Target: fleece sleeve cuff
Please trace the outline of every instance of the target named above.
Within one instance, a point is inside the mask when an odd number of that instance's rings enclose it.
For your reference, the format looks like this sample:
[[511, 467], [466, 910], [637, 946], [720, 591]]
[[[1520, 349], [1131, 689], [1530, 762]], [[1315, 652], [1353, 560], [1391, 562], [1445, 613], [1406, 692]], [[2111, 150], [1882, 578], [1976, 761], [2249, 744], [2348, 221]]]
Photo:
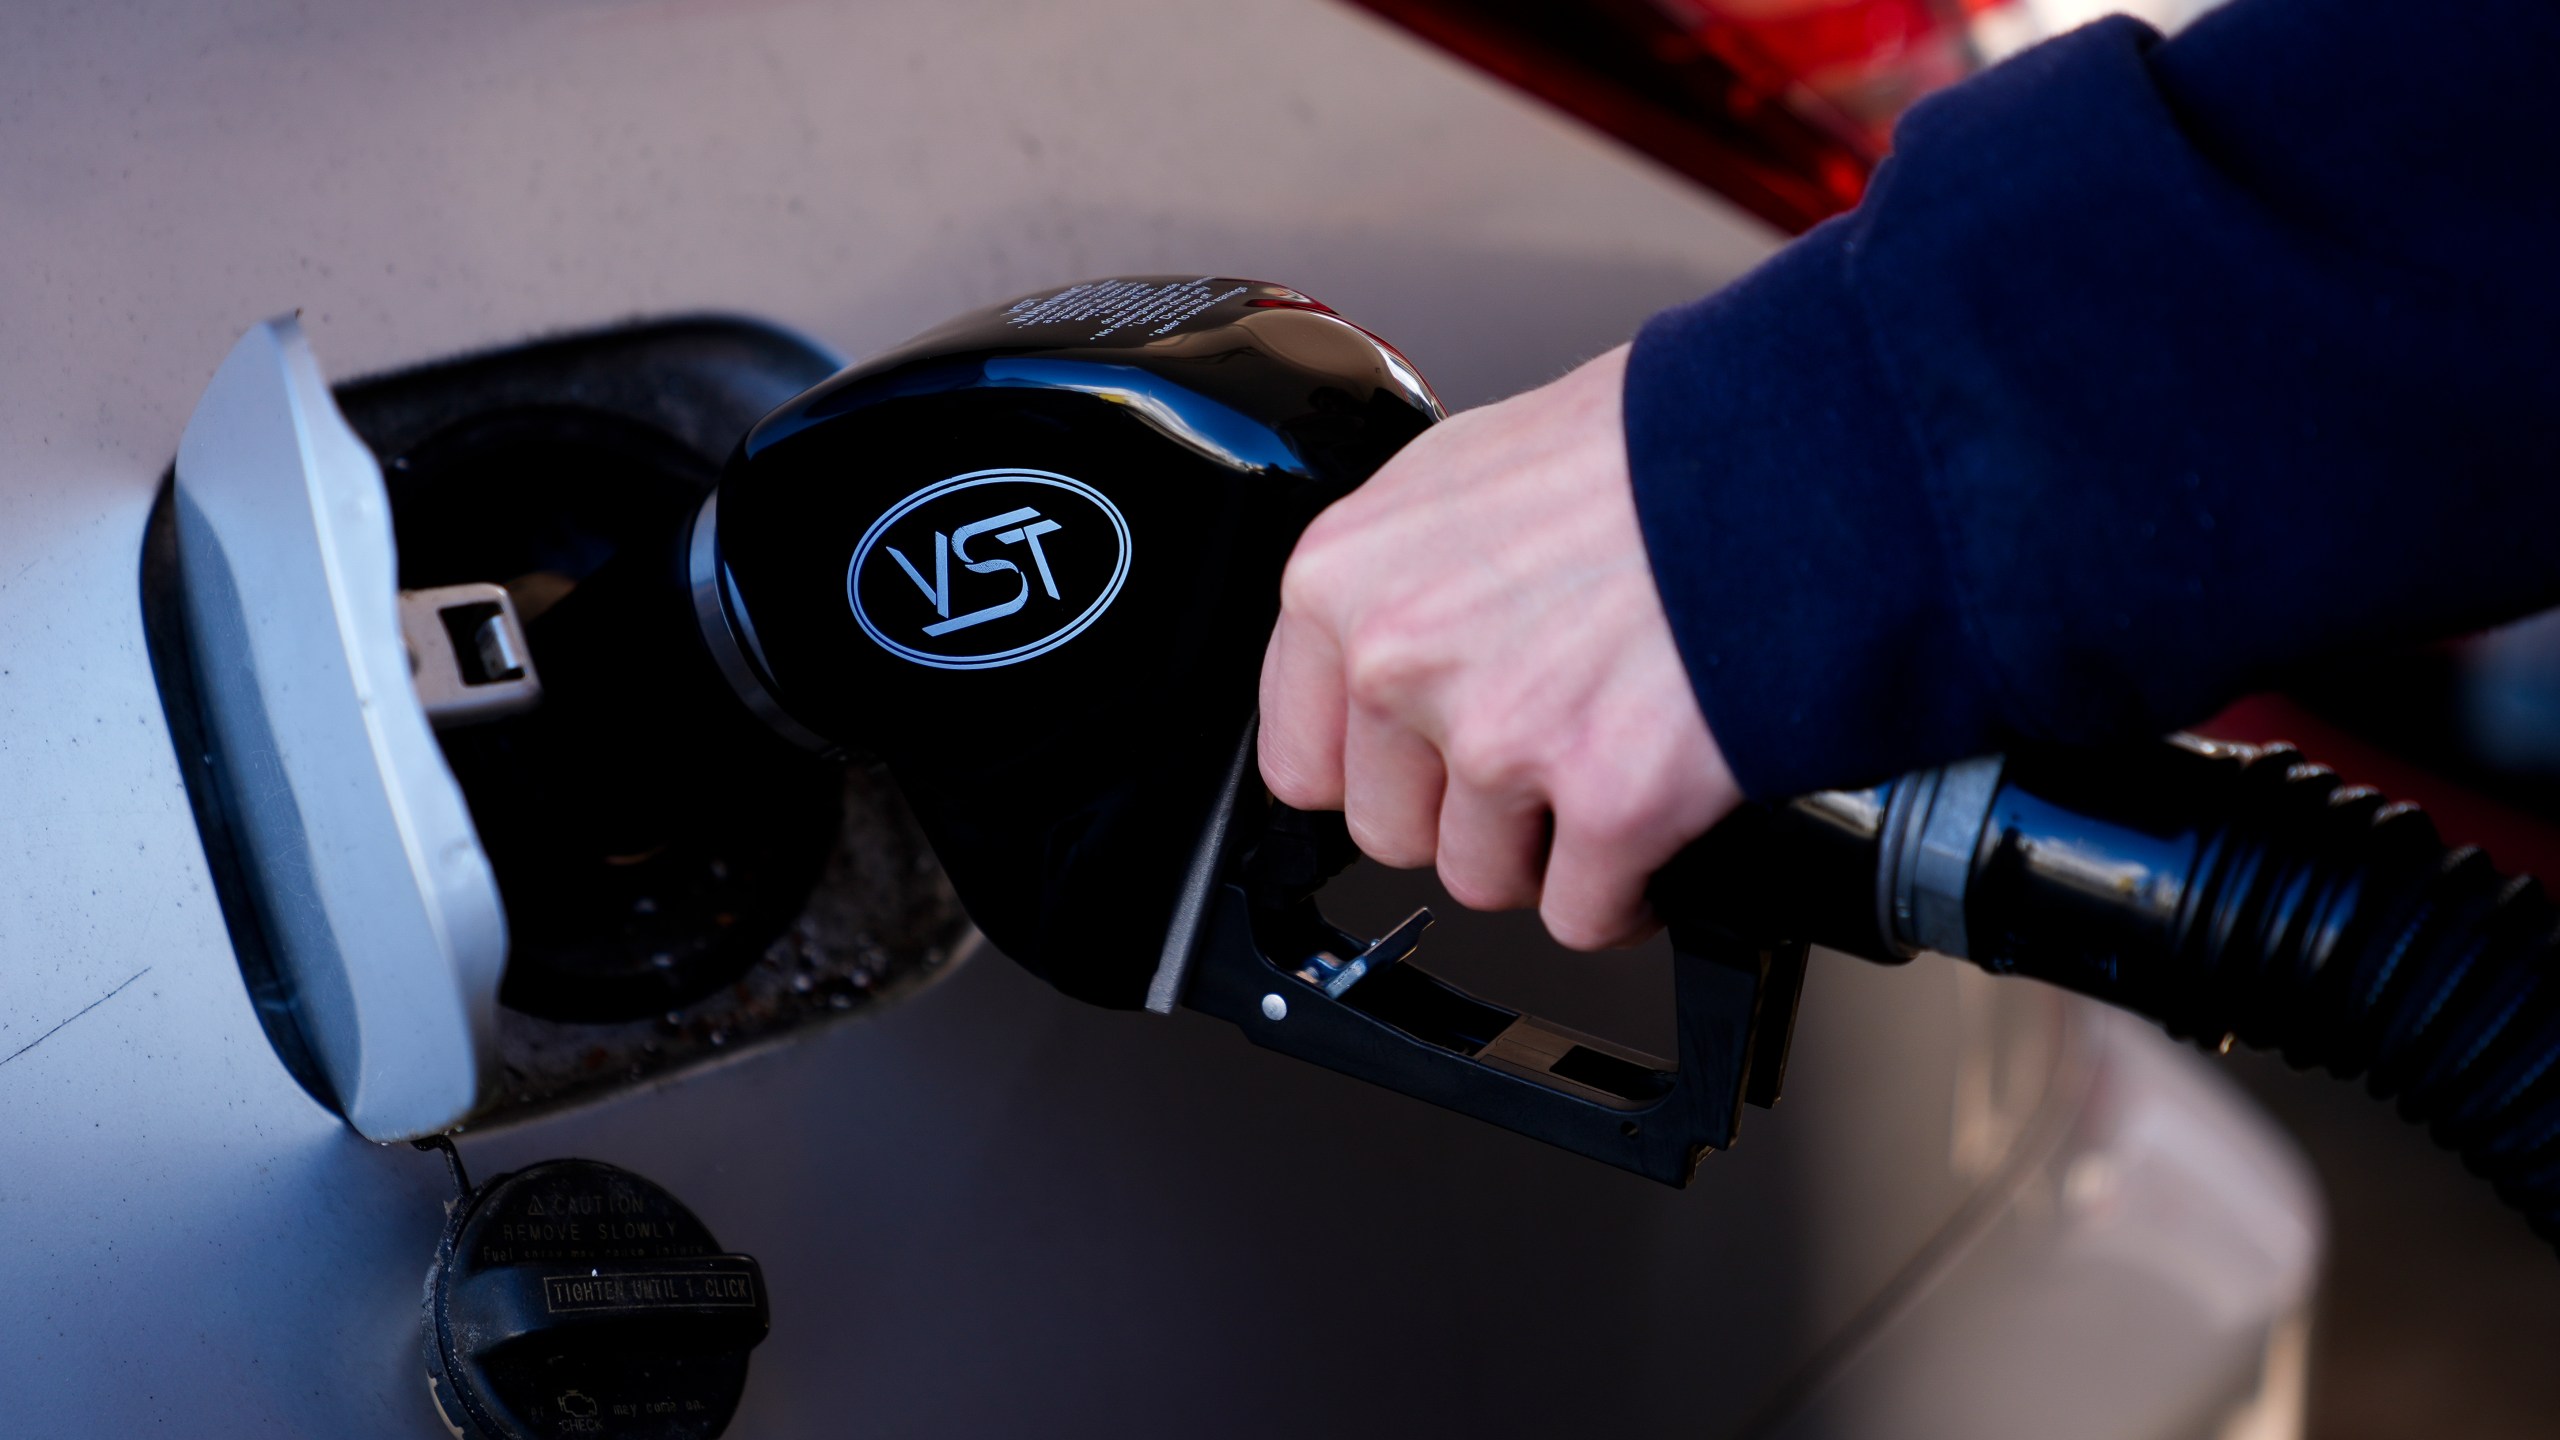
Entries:
[[1639, 521], [1675, 639], [1711, 729], [1745, 793], [1764, 800], [1886, 777], [1958, 754], [1994, 725], [1999, 708], [1977, 675], [1920, 458], [1849, 282], [1858, 239], [1852, 215], [1815, 230], [1727, 289], [1654, 318], [1636, 340], [1624, 386], [1625, 427]]

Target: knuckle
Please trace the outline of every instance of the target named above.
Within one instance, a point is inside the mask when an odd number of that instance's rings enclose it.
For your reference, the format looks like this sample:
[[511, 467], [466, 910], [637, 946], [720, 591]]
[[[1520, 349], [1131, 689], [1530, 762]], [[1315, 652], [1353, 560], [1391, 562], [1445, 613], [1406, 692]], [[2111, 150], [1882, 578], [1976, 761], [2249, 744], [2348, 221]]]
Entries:
[[1453, 726], [1443, 755], [1452, 779], [1476, 789], [1499, 795], [1516, 794], [1529, 788], [1538, 771], [1538, 756], [1515, 729], [1482, 715], [1465, 718]]
[[1373, 709], [1392, 710], [1412, 689], [1428, 668], [1412, 628], [1393, 612], [1371, 614], [1359, 621], [1345, 638], [1343, 650], [1345, 692], [1354, 703]]
[[1613, 850], [1637, 843], [1648, 837], [1656, 827], [1656, 807], [1651, 797], [1630, 788], [1614, 784], [1583, 785], [1557, 797], [1558, 826], [1590, 842]]
[[1282, 569], [1281, 594], [1283, 609], [1302, 614], [1328, 614], [1360, 573], [1355, 548], [1357, 536], [1337, 508], [1320, 515], [1299, 537]]
[[1303, 559], [1314, 565], [1320, 573], [1339, 572], [1358, 563], [1361, 556], [1378, 545], [1379, 506], [1372, 486], [1363, 486], [1332, 502], [1302, 529], [1292, 547], [1293, 559]]
[[1324, 601], [1335, 588], [1329, 573], [1330, 558], [1322, 549], [1311, 547], [1308, 542], [1313, 536], [1311, 531], [1284, 567], [1281, 579], [1281, 605], [1284, 612], [1305, 616], [1318, 614]]

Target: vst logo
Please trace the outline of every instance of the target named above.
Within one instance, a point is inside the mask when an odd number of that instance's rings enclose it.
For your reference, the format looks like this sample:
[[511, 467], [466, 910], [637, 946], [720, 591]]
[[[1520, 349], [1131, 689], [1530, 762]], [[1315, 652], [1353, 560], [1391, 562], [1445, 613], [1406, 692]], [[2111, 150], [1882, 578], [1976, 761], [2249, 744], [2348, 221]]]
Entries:
[[1125, 518], [1099, 491], [1067, 476], [1029, 469], [1000, 469], [960, 474], [913, 492], [874, 522], [857, 544], [847, 575], [848, 598], [857, 621], [874, 642], [902, 658], [938, 669], [987, 669], [1018, 663], [1057, 648], [1092, 624], [1116, 598], [1129, 570], [1130, 538]]

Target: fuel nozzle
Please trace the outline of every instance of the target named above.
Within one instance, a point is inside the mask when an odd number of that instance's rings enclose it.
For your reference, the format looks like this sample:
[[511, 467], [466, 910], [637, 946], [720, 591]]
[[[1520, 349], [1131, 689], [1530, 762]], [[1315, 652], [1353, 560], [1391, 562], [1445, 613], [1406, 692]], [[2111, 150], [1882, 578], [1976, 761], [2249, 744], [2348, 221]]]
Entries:
[[1159, 276], [1101, 280], [1030, 295], [962, 319], [818, 384], [756, 424], [683, 532], [620, 556], [533, 623], [551, 723], [593, 741], [575, 756], [599, 824], [638, 846], [680, 827], [746, 768], [848, 754], [885, 763], [929, 836], [965, 907], [996, 947], [1073, 996], [1109, 1006], [1204, 1010], [1268, 1046], [1675, 1183], [1733, 1136], [1741, 1101], [1774, 1099], [1803, 947], [1678, 923], [1681, 1054], [1660, 1060], [1475, 997], [1428, 974], [1427, 913], [1374, 937], [1345, 933], [1323, 917], [1319, 891], [1354, 855], [1337, 816], [1301, 815], [1271, 803], [1250, 766], [1258, 675], [1287, 557], [1304, 527], [1442, 414], [1427, 384], [1392, 346], [1299, 291], [1244, 279]]
[[1261, 643], [1276, 617], [1279, 575], [1298, 532], [1440, 414], [1422, 378], [1391, 347], [1297, 290], [1245, 280], [1179, 276], [1108, 279], [1039, 293], [963, 318], [825, 381], [774, 411], [747, 435], [687, 532], [564, 601], [533, 638], [554, 690], [588, 693], [622, 775], [666, 777], [661, 804], [716, 780], [741, 731], [883, 762], [894, 775], [977, 923], [1004, 951], [1080, 999], [1137, 1007], [1175, 928], [1203, 835], [1230, 805], [1230, 771], [1252, 722]]

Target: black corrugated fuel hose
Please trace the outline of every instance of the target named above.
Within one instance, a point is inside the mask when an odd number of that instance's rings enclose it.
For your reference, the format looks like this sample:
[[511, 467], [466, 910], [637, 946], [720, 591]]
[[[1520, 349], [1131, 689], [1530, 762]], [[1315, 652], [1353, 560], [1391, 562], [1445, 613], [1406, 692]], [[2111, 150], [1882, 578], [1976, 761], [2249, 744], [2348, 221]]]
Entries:
[[2155, 1019], [2172, 1033], [2214, 1047], [2233, 1040], [2362, 1083], [2463, 1158], [2549, 1242], [2560, 1241], [2560, 912], [2533, 878], [2501, 874], [2478, 849], [2446, 845], [2423, 813], [2342, 779], [2291, 751], [2180, 740], [2126, 752], [2025, 754], [1922, 773], [1874, 791], [1816, 796], [1753, 817], [1723, 840], [1718, 891], [1792, 933], [1884, 960], [1929, 949], [1968, 957], [1990, 972], [2039, 978]]

